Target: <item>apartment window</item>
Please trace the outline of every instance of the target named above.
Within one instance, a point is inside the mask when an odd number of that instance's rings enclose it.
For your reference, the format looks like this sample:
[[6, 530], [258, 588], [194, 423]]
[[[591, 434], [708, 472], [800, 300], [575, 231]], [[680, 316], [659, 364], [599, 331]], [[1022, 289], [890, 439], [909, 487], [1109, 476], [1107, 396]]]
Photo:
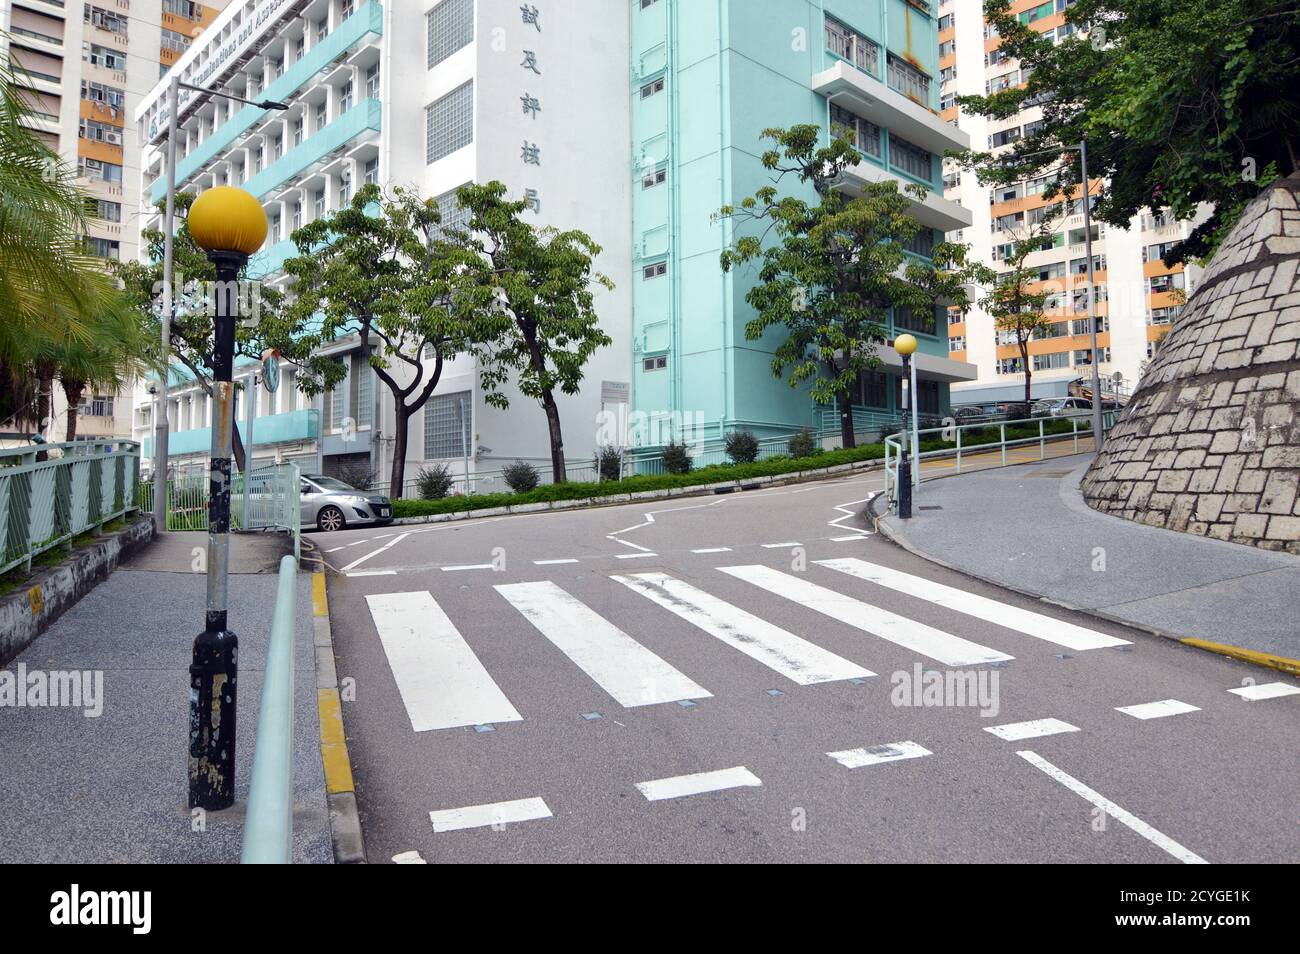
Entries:
[[941, 83], [947, 84], [955, 80], [957, 73], [955, 65], [941, 68], [940, 75]]
[[380, 64], [377, 62], [368, 68], [366, 75], [366, 79], [367, 97], [377, 99], [380, 95], [380, 83], [381, 73]]
[[123, 169], [122, 165], [87, 158], [79, 157], [78, 162], [78, 176], [93, 180], [116, 184], [121, 184], [123, 180]]
[[345, 207], [350, 203], [352, 195], [352, 179], [349, 173], [345, 172], [340, 176], [339, 195], [339, 203], [340, 207]]
[[355, 392], [355, 420], [357, 428], [373, 425], [374, 397], [374, 369], [364, 355], [359, 352], [352, 356], [351, 378], [356, 381]]
[[1055, 353], [1036, 354], [1032, 356], [1033, 371], [1039, 371], [1066, 368], [1070, 367], [1069, 352], [1057, 352]]
[[301, 203], [294, 203], [292, 207], [291, 220], [291, 230], [296, 231], [302, 227], [302, 210]]
[[659, 0], [640, 0], [640, 5], [641, 9], [645, 9], [649, 7]]
[[202, 4], [197, 0], [162, 0], [162, 11], [197, 21], [202, 20]]
[[895, 135], [890, 136], [890, 164], [895, 168], [928, 182], [932, 176], [931, 153]]
[[120, 111], [124, 110], [125, 98], [125, 91], [123, 90], [81, 80], [81, 99], [102, 104], [115, 116]]
[[1023, 370], [1020, 357], [1012, 357], [1010, 358], [1003, 358], [998, 360], [996, 369], [998, 374], [1019, 374]]
[[83, 20], [98, 28], [124, 36], [128, 35], [128, 18], [123, 15], [86, 4], [83, 8]]
[[877, 371], [861, 371], [858, 376], [855, 387], [851, 394], [851, 401], [855, 404], [866, 407], [883, 408], [887, 406], [887, 397], [889, 380], [885, 373]]
[[955, 54], [955, 40], [949, 40], [940, 43], [939, 48], [939, 53], [940, 57], [946, 57]]
[[123, 128], [82, 118], [79, 124], [79, 138], [116, 145], [122, 145], [122, 129]]
[[251, 162], [254, 172], [258, 172], [263, 168], [264, 160], [264, 150], [263, 146], [259, 145], [254, 150]]
[[1144, 263], [1151, 262], [1162, 261], [1171, 250], [1175, 243], [1171, 242], [1165, 242], [1146, 246], [1143, 251], [1143, 256], [1142, 260]]
[[340, 7], [340, 16], [342, 20], [345, 20], [353, 14], [354, 10], [354, 0], [342, 0]]
[[84, 241], [87, 252], [92, 256], [109, 259], [118, 259], [120, 255], [119, 241], [93, 237], [86, 237]]
[[302, 59], [305, 53], [305, 36], [299, 36], [295, 42], [295, 52], [294, 61], [296, 62]]
[[956, 93], [949, 93], [941, 96], [939, 105], [940, 111], [945, 111], [956, 106]]
[[878, 74], [879, 46], [875, 42], [858, 33], [834, 18], [827, 16], [825, 22], [825, 42], [828, 50], [862, 70], [873, 75]]
[[295, 147], [302, 144], [304, 132], [304, 120], [298, 117], [293, 124], [293, 144]]
[[948, 348], [950, 352], [958, 352], [966, 350], [966, 343], [964, 335], [948, 338]]
[[648, 174], [642, 178], [642, 185], [643, 189], [647, 189], [652, 188], [657, 185], [662, 184], [666, 181], [666, 169], [658, 169], [653, 172]]
[[[326, 403], [328, 426], [331, 431], [338, 431], [342, 430], [345, 417], [345, 400], [348, 381], [346, 376], [333, 386], [330, 390], [325, 393], [324, 399]], [[345, 363], [340, 360], [340, 364]]]
[[643, 359], [643, 371], [647, 372], [666, 369], [667, 363], [667, 355], [658, 355]]
[[87, 42], [83, 42], [82, 59], [92, 64], [114, 70], [126, 70], [126, 52], [114, 50], [110, 48]]
[[[1047, 2], [1018, 14], [1018, 18], [1021, 23], [1026, 25], [1053, 14], [1056, 10], [1055, 4], [1055, 0], [1049, 0]], [[1060, 9], [1064, 9], [1063, 5]]]
[[[1087, 349], [1073, 352], [1073, 362], [1076, 366], [1081, 365], [1092, 365], [1092, 352]], [[1110, 348], [1098, 348], [1097, 353], [1098, 363], [1107, 363], [1111, 361]]]
[[831, 132], [837, 138], [849, 138], [852, 145], [860, 151], [877, 158], [882, 156], [882, 139], [880, 127], [833, 103], [830, 107]]
[[316, 44], [321, 42], [328, 36], [328, 21], [327, 17], [323, 17], [318, 23], [316, 35]]
[[189, 48], [190, 44], [190, 40], [181, 34], [171, 30], [164, 28], [161, 31], [161, 37], [160, 44], [163, 49], [167, 49], [176, 52], [183, 52]]
[[424, 458], [428, 460], [461, 457], [467, 449], [470, 421], [470, 391], [465, 391], [433, 396], [424, 406]]
[[916, 311], [907, 307], [895, 306], [893, 310], [893, 325], [896, 330], [912, 331], [933, 336], [936, 332], [936, 317], [933, 310], [923, 311]]
[[1182, 306], [1174, 306], [1172, 307], [1156, 308], [1152, 309], [1148, 317], [1148, 323], [1152, 325], [1166, 325], [1171, 324], [1176, 321], [1182, 310]]
[[904, 60], [890, 53], [887, 58], [888, 86], [909, 97], [924, 103], [929, 101], [931, 77]]
[[960, 310], [952, 310], [948, 312], [948, 324], [951, 326], [964, 322], [966, 317]]
[[377, 156], [366, 161], [364, 169], [364, 182], [367, 184], [378, 184], [379, 180], [379, 161]]
[[1009, 54], [1000, 48], [986, 52], [984, 57], [986, 66], [993, 66], [1011, 60]]
[[102, 417], [114, 417], [114, 397], [105, 395], [86, 396], [78, 410], [78, 414], [83, 416]]
[[278, 242], [283, 237], [281, 231], [282, 217], [279, 213], [270, 218], [269, 225], [269, 234], [272, 242]]
[[276, 79], [283, 75], [284, 69], [284, 61], [283, 57], [279, 57], [271, 62], [271, 71], [272, 79]]
[[[1079, 275], [1086, 275], [1088, 271], [1088, 262], [1087, 258], [1071, 260], [1069, 269], [1072, 274]], [[1106, 271], [1106, 257], [1103, 255], [1093, 255], [1093, 271]]]
[[324, 215], [326, 210], [326, 194], [323, 189], [314, 193], [313, 209], [314, 217], [318, 219]]
[[989, 138], [990, 148], [996, 148], [1013, 143], [1022, 138], [1022, 130], [1020, 126], [993, 133]]
[[284, 153], [283, 138], [282, 136], [278, 136], [272, 141], [271, 154], [273, 160], [282, 157]]
[[955, 14], [947, 14], [940, 17], [938, 23], [938, 31], [943, 32], [953, 28], [955, 24]]
[[327, 124], [327, 103], [323, 102], [316, 106], [314, 114], [314, 132], [320, 132]]
[[430, 10], [426, 17], [427, 25], [427, 68], [433, 67], [474, 40], [473, 0], [443, 0]]
[[[432, 163], [470, 144], [473, 140], [473, 81], [471, 80], [432, 103], [426, 110], [426, 163]], [[444, 0], [445, 4], [453, 0]]]
[[353, 84], [350, 79], [342, 88], [340, 96], [340, 114], [344, 113], [351, 109], [353, 104]]
[[640, 99], [646, 99], [664, 90], [665, 86], [664, 78], [660, 77], [655, 80], [640, 87]]
[[667, 263], [661, 261], [643, 267], [643, 279], [652, 279], [666, 275], [667, 267]]
[[1150, 293], [1162, 293], [1177, 289], [1183, 289], [1185, 285], [1185, 274], [1180, 272], [1172, 274], [1151, 276], [1149, 280]]
[[121, 222], [122, 205], [118, 202], [92, 197], [85, 197], [85, 213], [88, 217], [113, 222]]

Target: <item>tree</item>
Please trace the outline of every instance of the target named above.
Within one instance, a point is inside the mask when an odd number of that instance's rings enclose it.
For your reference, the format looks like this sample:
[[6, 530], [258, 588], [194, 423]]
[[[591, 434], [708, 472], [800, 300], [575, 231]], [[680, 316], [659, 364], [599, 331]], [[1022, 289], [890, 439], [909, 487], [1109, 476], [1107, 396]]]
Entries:
[[[985, 96], [960, 97], [962, 107], [994, 119], [1010, 118], [1026, 105], [1042, 104], [1043, 124], [1013, 146], [999, 182], [1033, 177], [1058, 161], [1052, 149], [1087, 141], [1090, 174], [1110, 181], [1093, 214], [1111, 225], [1124, 228], [1141, 209], [1167, 206], [1178, 220], [1193, 217], [1202, 202], [1214, 206], [1212, 215], [1164, 259], [1170, 264], [1212, 252], [1248, 202], [1271, 178], [1300, 170], [1300, 20], [1300, 0], [1078, 0], [1064, 15], [1077, 32], [1060, 40], [1034, 30], [1012, 13], [1010, 0], [986, 0], [985, 20], [1001, 34], [1001, 50], [1018, 61], [1027, 83]], [[1067, 165], [1061, 178], [1065, 187], [1078, 182], [1078, 170]], [[988, 154], [974, 153], [967, 160], [988, 159]]]
[[471, 328], [449, 308], [451, 265], [445, 246], [436, 239], [440, 218], [435, 202], [400, 187], [388, 196], [372, 183], [359, 190], [349, 205], [294, 232], [292, 238], [303, 254], [285, 262], [285, 270], [293, 279], [294, 302], [288, 311], [295, 322], [319, 321], [318, 343], [356, 334], [376, 376], [393, 396], [396, 415], [390, 497], [402, 495], [410, 417], [426, 403], [438, 385], [446, 359], [471, 347]]
[[1059, 285], [1053, 290], [1033, 288], [1040, 283], [1037, 269], [1027, 268], [1024, 263], [1030, 254], [1051, 247], [1052, 235], [1065, 207], [1059, 203], [1038, 210], [1040, 217], [1019, 230], [1012, 229], [1013, 241], [1003, 260], [1008, 269], [998, 274], [978, 304], [993, 317], [996, 330], [1013, 336], [1018, 350], [1024, 375], [1024, 399], [1027, 407], [1032, 401], [1031, 390], [1032, 367], [1027, 347], [1033, 337], [1048, 330], [1052, 324], [1043, 314], [1048, 298], [1065, 293], [1065, 287]]
[[87, 254], [81, 236], [85, 230], [84, 197], [62, 159], [29, 131], [25, 123], [32, 113], [6, 56], [0, 53], [0, 415], [40, 423], [48, 417], [48, 387], [43, 394], [34, 385], [33, 365], [39, 352], [64, 344], [93, 345], [92, 317], [120, 308], [120, 297], [110, 278], [101, 271], [101, 261]]
[[455, 267], [454, 307], [477, 331], [479, 368], [485, 401], [496, 407], [509, 407], [500, 386], [514, 373], [520, 393], [539, 402], [547, 418], [554, 483], [567, 480], [562, 432], [555, 392], [578, 394], [585, 365], [598, 348], [611, 345], [611, 338], [600, 329], [591, 285], [612, 289], [614, 283], [591, 267], [602, 248], [582, 231], [535, 227], [522, 219], [528, 203], [505, 199], [506, 186], [497, 181], [460, 188], [457, 201], [470, 215], [464, 228], [447, 233]]
[[[844, 173], [863, 159], [846, 137], [834, 137], [829, 145], [821, 146], [821, 128], [813, 124], [787, 129], [764, 129], [763, 136], [776, 144], [761, 155], [764, 167], [776, 173], [772, 182], [735, 206], [724, 206], [717, 215], [756, 227], [721, 253], [723, 271], [758, 260], [758, 281], [745, 296], [759, 314], [746, 324], [746, 339], [756, 341], [775, 328], [784, 334], [776, 342], [771, 364], [774, 376], [787, 376], [791, 388], [808, 382], [815, 402], [836, 405], [840, 411], [842, 447], [856, 447], [851, 396], [860, 374], [882, 364], [875, 350], [884, 340], [890, 311], [933, 315], [936, 304], [949, 301], [964, 309], [969, 304], [963, 285], [983, 272], [966, 261], [964, 246], [943, 242], [934, 245], [930, 262], [905, 251], [925, 228], [911, 215], [912, 199], [925, 195], [922, 186], [899, 187], [894, 180], [865, 184], [857, 197], [840, 190]], [[812, 189], [811, 201], [799, 194], [779, 195], [776, 185], [789, 176]]]
[[[216, 269], [204, 250], [193, 241], [188, 228], [188, 212], [196, 196], [183, 191], [175, 196], [176, 231], [173, 242], [173, 316], [170, 335], [171, 353], [165, 356], [157, 353], [160, 345], [155, 345], [154, 358], [159, 367], [181, 364], [210, 398], [213, 394], [215, 289]], [[278, 349], [282, 360], [297, 367], [295, 382], [301, 391], [312, 396], [335, 384], [344, 373], [337, 363], [314, 352], [319, 338], [309, 316], [289, 310], [282, 292], [256, 279], [257, 256], [240, 273], [241, 292], [236, 296], [243, 314], [236, 327], [236, 358], [259, 359], [266, 349]], [[148, 260], [122, 262], [116, 271], [152, 342], [160, 342], [164, 283], [164, 233], [159, 229], [145, 229], [141, 236]], [[238, 468], [245, 472], [248, 461], [237, 426], [232, 429], [234, 457]]]
[[74, 338], [67, 339], [54, 355], [57, 375], [67, 402], [67, 416], [64, 440], [70, 442], [76, 439], [79, 407], [88, 389], [116, 393], [127, 380], [144, 370], [150, 351], [136, 314], [123, 302], [122, 307], [97, 314], [93, 319], [90, 342], [83, 342]]

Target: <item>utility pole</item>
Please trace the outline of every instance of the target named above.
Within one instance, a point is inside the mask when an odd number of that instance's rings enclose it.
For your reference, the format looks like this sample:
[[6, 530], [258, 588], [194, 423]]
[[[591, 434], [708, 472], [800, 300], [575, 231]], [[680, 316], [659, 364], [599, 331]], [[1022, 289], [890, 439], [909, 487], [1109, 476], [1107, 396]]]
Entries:
[[162, 292], [161, 340], [164, 363], [157, 395], [157, 408], [154, 431], [154, 460], [152, 514], [156, 534], [167, 533], [169, 424], [168, 420], [171, 332], [175, 304], [173, 292], [176, 149], [179, 78], [173, 75], [167, 92], [168, 112], [166, 159], [166, 197], [163, 227], [164, 237], [163, 286]]
[[900, 434], [900, 457], [898, 475], [898, 515], [901, 520], [912, 518], [913, 479], [911, 455], [914, 451], [913, 444], [912, 409], [915, 404], [915, 398], [912, 373], [912, 356], [918, 346], [915, 337], [909, 334], [902, 334], [895, 337], [894, 346], [902, 361], [902, 376], [906, 383], [904, 412]]
[[1091, 356], [1092, 410], [1092, 426], [1094, 441], [1094, 453], [1100, 453], [1103, 440], [1101, 400], [1097, 330], [1096, 297], [1092, 243], [1086, 141], [1081, 140], [1078, 146], [1080, 153], [1083, 196], [1083, 209], [1085, 240], [1085, 253], [1087, 260], [1088, 298]]

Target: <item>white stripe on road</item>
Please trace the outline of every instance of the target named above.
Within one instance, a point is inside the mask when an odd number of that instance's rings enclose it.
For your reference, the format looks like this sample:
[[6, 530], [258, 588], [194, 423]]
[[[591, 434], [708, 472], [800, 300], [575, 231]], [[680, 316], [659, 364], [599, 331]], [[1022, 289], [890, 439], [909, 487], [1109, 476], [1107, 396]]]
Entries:
[[390, 570], [364, 570], [347, 572], [343, 574], [349, 578], [360, 577], [370, 577], [377, 576], [396, 575], [396, 570], [388, 569]]
[[341, 572], [345, 572], [358, 566], [362, 563], [383, 552], [395, 545], [411, 534], [406, 532], [397, 536], [376, 550], [366, 554], [349, 564], [341, 568]]
[[742, 765], [733, 768], [673, 777], [637, 783], [636, 787], [650, 801], [655, 801], [735, 788], [762, 786], [762, 781]]
[[844, 766], [851, 769], [889, 762], [929, 756], [932, 752], [912, 741], [901, 742], [827, 753], [827, 755]]
[[1154, 702], [1124, 707], [1116, 707], [1116, 711], [1144, 720], [1169, 716], [1197, 711], [1200, 711], [1198, 707], [1172, 699], [1167, 699]]
[[803, 546], [800, 542], [794, 541], [789, 541], [789, 542], [762, 544], [761, 547], [770, 549], [779, 548], [791, 548]]
[[831, 542], [846, 542], [867, 539], [869, 535], [864, 533], [857, 533], [852, 535], [829, 538]]
[[983, 730], [1007, 741], [1015, 741], [1057, 734], [1081, 731], [1077, 727], [1057, 719], [1049, 718], [990, 727]]
[[444, 566], [439, 569], [445, 572], [452, 572], [459, 571], [493, 569], [493, 564], [460, 565]]
[[523, 720], [441, 608], [427, 591], [368, 595], [369, 608], [414, 731], [418, 731]]
[[724, 572], [851, 626], [882, 638], [949, 666], [962, 666], [1009, 660], [1013, 657], [854, 599], [824, 587], [761, 565], [719, 567]]
[[690, 553], [697, 554], [706, 554], [727, 552], [731, 552], [732, 548], [728, 547], [717, 547], [715, 548], [692, 549]]
[[547, 565], [574, 564], [579, 562], [579, 560], [572, 558], [565, 558], [563, 559], [533, 560], [533, 563], [540, 566]]
[[620, 554], [616, 555], [616, 558], [622, 560], [652, 558], [657, 556], [657, 553], [649, 552], [644, 553], [626, 554]]
[[874, 676], [872, 672], [693, 586], [662, 573], [644, 573], [631, 576], [615, 575], [611, 578], [639, 593], [720, 640], [800, 685]]
[[1207, 864], [1206, 860], [1191, 851], [1039, 756], [1031, 750], [1017, 751], [1018, 755], [1066, 787], [1178, 860], [1191, 864]]
[[1300, 687], [1280, 682], [1247, 686], [1227, 691], [1250, 701], [1258, 701], [1290, 695], [1300, 694]]
[[435, 833], [482, 827], [494, 826], [552, 817], [552, 813], [542, 798], [528, 798], [517, 800], [429, 812]]
[[1016, 607], [966, 591], [855, 558], [815, 561], [820, 565], [989, 622], [1012, 629], [1076, 651], [1127, 645], [1128, 641], [1107, 635], [1038, 613]]
[[711, 697], [711, 693], [697, 684], [553, 582], [536, 582], [498, 585], [494, 588], [549, 640], [618, 702], [626, 707]]

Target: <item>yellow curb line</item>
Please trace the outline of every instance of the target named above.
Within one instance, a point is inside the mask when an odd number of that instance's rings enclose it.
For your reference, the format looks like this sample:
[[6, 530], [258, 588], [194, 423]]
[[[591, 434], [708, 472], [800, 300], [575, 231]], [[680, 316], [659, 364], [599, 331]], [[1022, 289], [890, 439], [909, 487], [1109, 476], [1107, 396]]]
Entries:
[[1267, 668], [1273, 669], [1294, 676], [1300, 676], [1300, 660], [1298, 660], [1210, 641], [1189, 637], [1179, 638], [1181, 643]]
[[[354, 784], [344, 730], [339, 692], [336, 687], [318, 688], [318, 705], [321, 752], [328, 794], [354, 793]], [[312, 573], [312, 600], [314, 616], [328, 618], [328, 604], [325, 573], [319, 571]]]
[[321, 749], [328, 794], [350, 793], [354, 791], [354, 785], [343, 727], [340, 698], [336, 688], [318, 689], [318, 704], [321, 728]]

